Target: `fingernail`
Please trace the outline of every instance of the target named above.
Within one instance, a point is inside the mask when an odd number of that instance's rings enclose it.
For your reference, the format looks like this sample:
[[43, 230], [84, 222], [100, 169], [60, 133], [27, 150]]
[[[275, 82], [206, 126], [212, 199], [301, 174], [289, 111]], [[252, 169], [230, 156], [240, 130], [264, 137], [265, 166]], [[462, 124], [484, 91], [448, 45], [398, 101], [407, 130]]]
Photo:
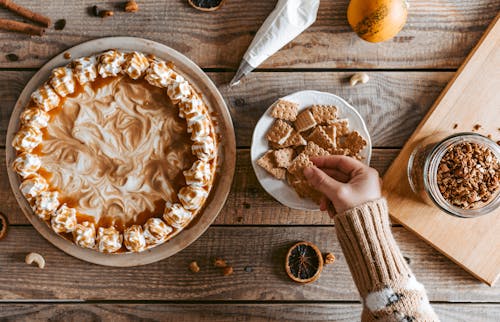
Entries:
[[313, 174], [313, 169], [309, 167], [307, 168], [305, 168], [303, 172], [305, 177], [308, 178], [310, 178]]

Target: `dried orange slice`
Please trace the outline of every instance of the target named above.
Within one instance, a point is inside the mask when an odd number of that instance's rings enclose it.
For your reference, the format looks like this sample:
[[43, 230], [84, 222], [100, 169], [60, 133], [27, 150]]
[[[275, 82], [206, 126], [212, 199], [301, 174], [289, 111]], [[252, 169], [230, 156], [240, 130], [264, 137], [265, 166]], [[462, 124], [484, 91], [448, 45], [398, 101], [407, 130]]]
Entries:
[[188, 3], [193, 7], [199, 10], [204, 11], [214, 11], [218, 9], [224, 4], [225, 0], [188, 0]]
[[301, 241], [292, 246], [289, 250], [286, 257], [285, 268], [288, 275], [293, 281], [300, 283], [309, 283], [318, 279], [323, 268], [323, 258], [321, 253], [317, 246], [309, 242]]
[[1, 213], [0, 214], [0, 240], [6, 236], [7, 228], [8, 225], [6, 217]]

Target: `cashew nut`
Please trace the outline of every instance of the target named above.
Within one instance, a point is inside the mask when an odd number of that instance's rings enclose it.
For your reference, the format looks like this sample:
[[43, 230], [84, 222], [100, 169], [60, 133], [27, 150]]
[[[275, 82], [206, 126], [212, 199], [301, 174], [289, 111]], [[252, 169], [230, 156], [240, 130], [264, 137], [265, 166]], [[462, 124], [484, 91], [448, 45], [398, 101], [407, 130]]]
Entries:
[[362, 72], [361, 72], [353, 75], [350, 79], [350, 84], [351, 86], [355, 86], [358, 83], [364, 84], [368, 82], [369, 81], [369, 77], [366, 73]]
[[39, 268], [43, 269], [45, 266], [45, 261], [41, 254], [35, 253], [30, 253], [26, 256], [25, 260], [26, 264], [31, 265], [34, 261], [38, 266]]

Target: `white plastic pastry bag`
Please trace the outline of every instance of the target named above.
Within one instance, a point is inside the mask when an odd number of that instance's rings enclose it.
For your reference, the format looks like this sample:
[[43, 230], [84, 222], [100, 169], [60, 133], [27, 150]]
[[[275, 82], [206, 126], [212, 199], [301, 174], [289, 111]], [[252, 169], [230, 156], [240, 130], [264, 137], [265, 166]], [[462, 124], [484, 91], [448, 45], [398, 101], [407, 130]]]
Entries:
[[318, 9], [320, 0], [278, 0], [276, 7], [266, 20], [258, 31], [252, 42], [244, 55], [238, 70], [231, 81], [230, 85], [236, 85], [240, 79], [249, 73], [269, 57], [285, 45], [295, 38], [312, 24], [316, 19]]

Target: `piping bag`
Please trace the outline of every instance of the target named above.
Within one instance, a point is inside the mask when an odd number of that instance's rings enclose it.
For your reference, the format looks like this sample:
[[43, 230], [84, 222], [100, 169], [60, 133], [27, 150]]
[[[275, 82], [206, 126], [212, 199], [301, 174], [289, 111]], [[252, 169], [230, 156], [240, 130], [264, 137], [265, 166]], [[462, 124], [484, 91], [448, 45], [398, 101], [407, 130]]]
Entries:
[[269, 57], [295, 38], [312, 24], [316, 19], [318, 9], [320, 0], [278, 0], [276, 7], [264, 22], [256, 34], [252, 42], [244, 55], [239, 67], [235, 75], [229, 85], [232, 86], [237, 85], [243, 77], [249, 73]]

